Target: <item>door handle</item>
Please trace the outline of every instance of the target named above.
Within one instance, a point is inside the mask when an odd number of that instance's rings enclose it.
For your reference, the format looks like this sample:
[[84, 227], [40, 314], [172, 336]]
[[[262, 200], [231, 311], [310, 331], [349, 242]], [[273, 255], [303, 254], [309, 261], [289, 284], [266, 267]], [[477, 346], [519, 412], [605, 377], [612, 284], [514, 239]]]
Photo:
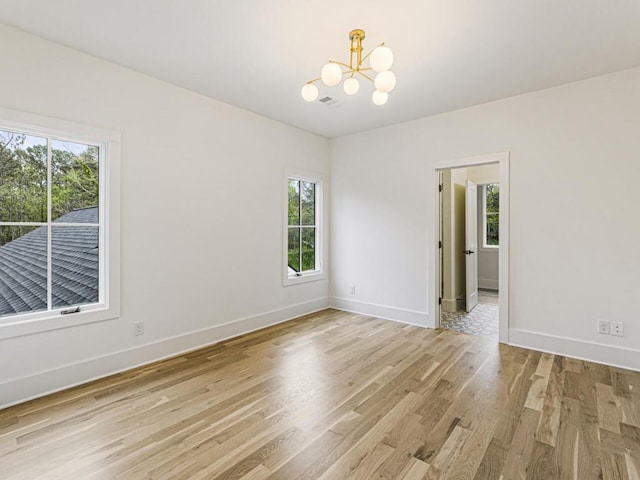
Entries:
[[475, 253], [474, 251], [470, 250], [466, 250], [462, 252], [465, 254], [468, 255]]

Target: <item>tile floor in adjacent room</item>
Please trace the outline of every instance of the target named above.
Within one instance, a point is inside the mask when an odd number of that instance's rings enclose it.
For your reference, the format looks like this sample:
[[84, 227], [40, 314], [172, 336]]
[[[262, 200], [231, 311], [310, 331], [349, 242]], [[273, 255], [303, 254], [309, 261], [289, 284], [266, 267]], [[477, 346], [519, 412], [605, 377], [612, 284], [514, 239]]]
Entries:
[[499, 313], [498, 298], [498, 291], [479, 289], [478, 301], [478, 305], [469, 313], [463, 310], [455, 312], [441, 312], [441, 327], [458, 332], [479, 335], [491, 336], [497, 338], [498, 334], [498, 317]]

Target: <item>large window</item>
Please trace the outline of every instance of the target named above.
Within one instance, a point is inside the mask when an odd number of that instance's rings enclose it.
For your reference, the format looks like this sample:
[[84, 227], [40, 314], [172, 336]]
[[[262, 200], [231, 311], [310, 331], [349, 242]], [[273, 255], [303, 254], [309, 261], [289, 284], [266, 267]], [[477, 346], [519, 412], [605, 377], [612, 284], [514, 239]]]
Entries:
[[286, 275], [285, 280], [293, 280], [284, 284], [293, 283], [302, 279], [311, 277], [319, 274], [321, 270], [320, 241], [320, 191], [321, 185], [318, 180], [305, 178], [287, 177], [287, 222], [286, 241], [287, 245], [286, 254]]
[[483, 247], [492, 248], [492, 247], [497, 248], [499, 245], [499, 184], [483, 184], [483, 217], [484, 221], [483, 230]]
[[[114, 168], [108, 169], [108, 151], [117, 145], [107, 137], [96, 134], [96, 142], [86, 136], [87, 127], [76, 133], [51, 130], [52, 119], [43, 120], [48, 126], [38, 125], [41, 117], [33, 117], [36, 124], [24, 125], [0, 119], [0, 327], [13, 326], [23, 320], [31, 324], [29, 331], [40, 331], [58, 327], [92, 320], [82, 314], [101, 311], [103, 315], [93, 316], [94, 320], [105, 319], [104, 312], [117, 305], [117, 292], [110, 296], [115, 285], [107, 280], [118, 280], [117, 269], [109, 269], [117, 257], [117, 251], [109, 252], [109, 221], [117, 204], [108, 194], [109, 183], [116, 178]], [[34, 330], [33, 320], [56, 318], [66, 317], [64, 321]], [[112, 152], [111, 164], [116, 162], [116, 154]], [[118, 315], [113, 309], [106, 316]], [[7, 116], [11, 111], [0, 111]]]

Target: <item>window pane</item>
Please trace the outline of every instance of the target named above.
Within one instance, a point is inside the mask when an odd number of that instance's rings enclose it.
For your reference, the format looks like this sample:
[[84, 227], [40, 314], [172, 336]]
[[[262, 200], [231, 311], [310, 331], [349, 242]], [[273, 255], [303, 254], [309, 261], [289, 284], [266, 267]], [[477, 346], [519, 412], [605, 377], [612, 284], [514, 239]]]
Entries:
[[9, 226], [1, 226], [0, 231], [0, 316], [39, 311], [47, 309], [47, 227]]
[[288, 266], [296, 272], [300, 272], [300, 229], [296, 227], [297, 228], [288, 228]]
[[288, 184], [288, 225], [299, 225], [300, 217], [300, 182], [296, 180], [289, 179]]
[[0, 131], [0, 221], [15, 222], [47, 222], [47, 139], [4, 131]]
[[315, 270], [315, 233], [316, 229], [312, 227], [308, 227], [306, 228], [302, 228], [302, 270], [305, 271], [311, 270]]
[[98, 302], [99, 296], [98, 288], [99, 268], [98, 227], [68, 227], [52, 226], [52, 298], [53, 308], [94, 303]]
[[499, 213], [499, 184], [487, 184], [486, 187], [486, 211], [489, 213]]
[[487, 226], [486, 238], [487, 240], [487, 245], [498, 246], [499, 244], [499, 214], [487, 214], [486, 218]]
[[302, 181], [301, 186], [302, 190], [301, 195], [301, 209], [302, 225], [315, 225], [315, 183], [307, 182]]
[[82, 209], [95, 207], [96, 212], [99, 201], [99, 147], [56, 140], [52, 140], [52, 219], [66, 222], [87, 223], [98, 221], [92, 219], [91, 212], [87, 215]]

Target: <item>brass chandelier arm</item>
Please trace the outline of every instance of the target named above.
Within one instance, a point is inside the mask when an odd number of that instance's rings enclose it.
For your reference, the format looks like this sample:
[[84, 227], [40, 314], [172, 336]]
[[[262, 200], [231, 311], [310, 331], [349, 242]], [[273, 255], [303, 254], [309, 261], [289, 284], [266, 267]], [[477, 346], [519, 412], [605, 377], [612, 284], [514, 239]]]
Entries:
[[321, 80], [321, 77], [317, 77], [319, 78], [316, 78], [306, 82], [306, 84], [312, 84], [319, 80]]
[[[372, 53], [375, 48], [374, 48], [367, 54], [362, 58], [362, 62], [364, 62]], [[376, 48], [384, 46], [385, 44], [383, 41], [381, 44], [376, 47]]]
[[375, 83], [373, 79], [367, 75], [363, 73], [361, 72], [363, 71], [358, 71], [356, 72], [370, 81], [374, 83]]
[[350, 66], [345, 63], [333, 60], [330, 60], [329, 63], [340, 65], [348, 69], [347, 71], [343, 71], [343, 74], [348, 73], [358, 72], [365, 71], [369, 71], [373, 69], [371, 67], [359, 68], [358, 67], [354, 68]]

